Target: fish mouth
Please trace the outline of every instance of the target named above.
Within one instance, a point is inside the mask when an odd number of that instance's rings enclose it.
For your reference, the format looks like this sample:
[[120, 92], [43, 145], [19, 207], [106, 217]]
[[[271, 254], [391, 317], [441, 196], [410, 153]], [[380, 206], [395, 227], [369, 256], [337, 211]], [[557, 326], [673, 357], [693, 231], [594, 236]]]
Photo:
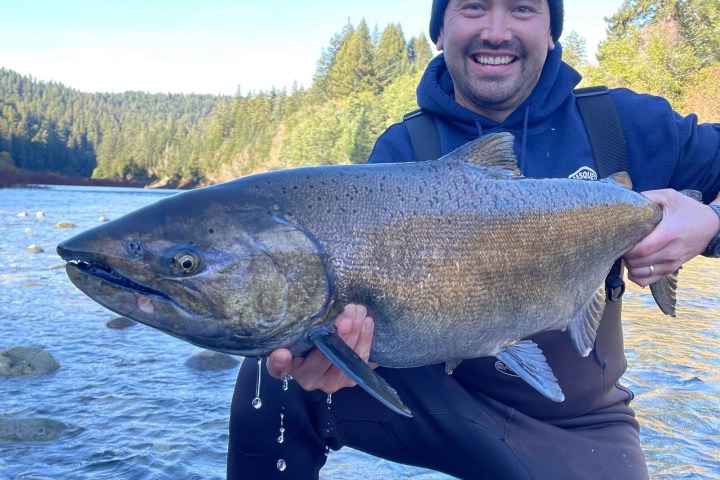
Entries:
[[162, 299], [170, 303], [177, 304], [174, 299], [164, 292], [139, 283], [119, 273], [111, 267], [104, 263], [97, 261], [85, 259], [74, 259], [67, 260], [66, 267], [67, 271], [74, 270], [86, 276], [93, 277], [115, 287], [141, 295], [154, 297]]

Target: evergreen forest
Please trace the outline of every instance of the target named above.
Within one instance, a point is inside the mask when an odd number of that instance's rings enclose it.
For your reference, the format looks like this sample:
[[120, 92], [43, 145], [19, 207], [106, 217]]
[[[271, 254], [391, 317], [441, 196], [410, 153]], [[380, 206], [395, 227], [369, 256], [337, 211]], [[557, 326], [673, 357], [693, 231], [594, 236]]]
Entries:
[[[364, 163], [379, 133], [416, 107], [415, 88], [434, 51], [425, 34], [407, 39], [399, 23], [372, 32], [364, 20], [355, 25], [349, 23], [331, 38], [318, 61], [311, 87], [241, 93], [231, 96], [142, 93], [84, 93], [54, 82], [43, 82], [0, 67], [0, 175], [9, 178], [18, 172], [32, 172], [67, 178], [88, 178], [139, 185], [183, 187], [212, 184], [259, 171], [317, 164]], [[579, 32], [566, 32], [562, 39], [564, 59], [583, 74], [585, 85], [603, 84], [663, 96], [682, 114], [696, 113], [702, 121], [720, 122], [720, 3], [716, 0], [627, 0], [607, 22], [607, 37], [599, 46], [597, 59], [587, 59], [585, 40]]]

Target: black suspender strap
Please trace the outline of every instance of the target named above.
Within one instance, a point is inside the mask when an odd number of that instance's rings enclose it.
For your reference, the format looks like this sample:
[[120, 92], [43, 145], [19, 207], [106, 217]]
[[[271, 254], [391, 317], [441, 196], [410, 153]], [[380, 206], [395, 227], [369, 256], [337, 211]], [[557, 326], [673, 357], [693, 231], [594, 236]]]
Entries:
[[[617, 110], [606, 86], [597, 86], [577, 89], [574, 91], [578, 108], [582, 116], [590, 142], [599, 177], [604, 178], [614, 173], [627, 170], [627, 156], [625, 139]], [[625, 284], [623, 278], [623, 270], [622, 259], [618, 259], [613, 265], [606, 279], [605, 283], [608, 301], [615, 302], [621, 298], [625, 291]]]
[[577, 89], [574, 92], [577, 100], [577, 104], [585, 125], [600, 178], [604, 178], [614, 173], [627, 170], [627, 158], [625, 140], [616, 107], [606, 86], [597, 86]]
[[441, 155], [440, 140], [438, 129], [434, 120], [434, 116], [420, 109], [418, 109], [403, 116], [403, 120], [408, 130], [415, 155], [417, 161], [423, 161], [438, 159]]

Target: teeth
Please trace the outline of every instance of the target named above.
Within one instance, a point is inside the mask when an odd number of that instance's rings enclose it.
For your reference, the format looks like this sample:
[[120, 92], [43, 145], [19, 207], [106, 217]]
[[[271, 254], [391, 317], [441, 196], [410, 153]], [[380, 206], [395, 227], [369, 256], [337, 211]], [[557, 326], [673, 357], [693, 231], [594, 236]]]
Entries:
[[507, 56], [495, 57], [491, 56], [475, 56], [475, 61], [480, 64], [489, 65], [505, 65], [511, 63], [515, 57]]

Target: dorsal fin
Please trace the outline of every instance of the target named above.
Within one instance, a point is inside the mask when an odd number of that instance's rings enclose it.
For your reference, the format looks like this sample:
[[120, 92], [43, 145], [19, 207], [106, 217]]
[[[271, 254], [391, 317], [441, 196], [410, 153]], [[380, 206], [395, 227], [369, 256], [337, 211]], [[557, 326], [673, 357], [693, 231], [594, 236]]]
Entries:
[[604, 182], [614, 184], [631, 190], [633, 186], [632, 181], [628, 173], [624, 171], [616, 172], [605, 178], [600, 180]]
[[447, 156], [459, 161], [471, 163], [486, 167], [497, 167], [502, 169], [511, 171], [513, 175], [521, 175], [517, 165], [517, 159], [514, 153], [514, 136], [506, 132], [494, 133], [483, 136], [468, 143]]

